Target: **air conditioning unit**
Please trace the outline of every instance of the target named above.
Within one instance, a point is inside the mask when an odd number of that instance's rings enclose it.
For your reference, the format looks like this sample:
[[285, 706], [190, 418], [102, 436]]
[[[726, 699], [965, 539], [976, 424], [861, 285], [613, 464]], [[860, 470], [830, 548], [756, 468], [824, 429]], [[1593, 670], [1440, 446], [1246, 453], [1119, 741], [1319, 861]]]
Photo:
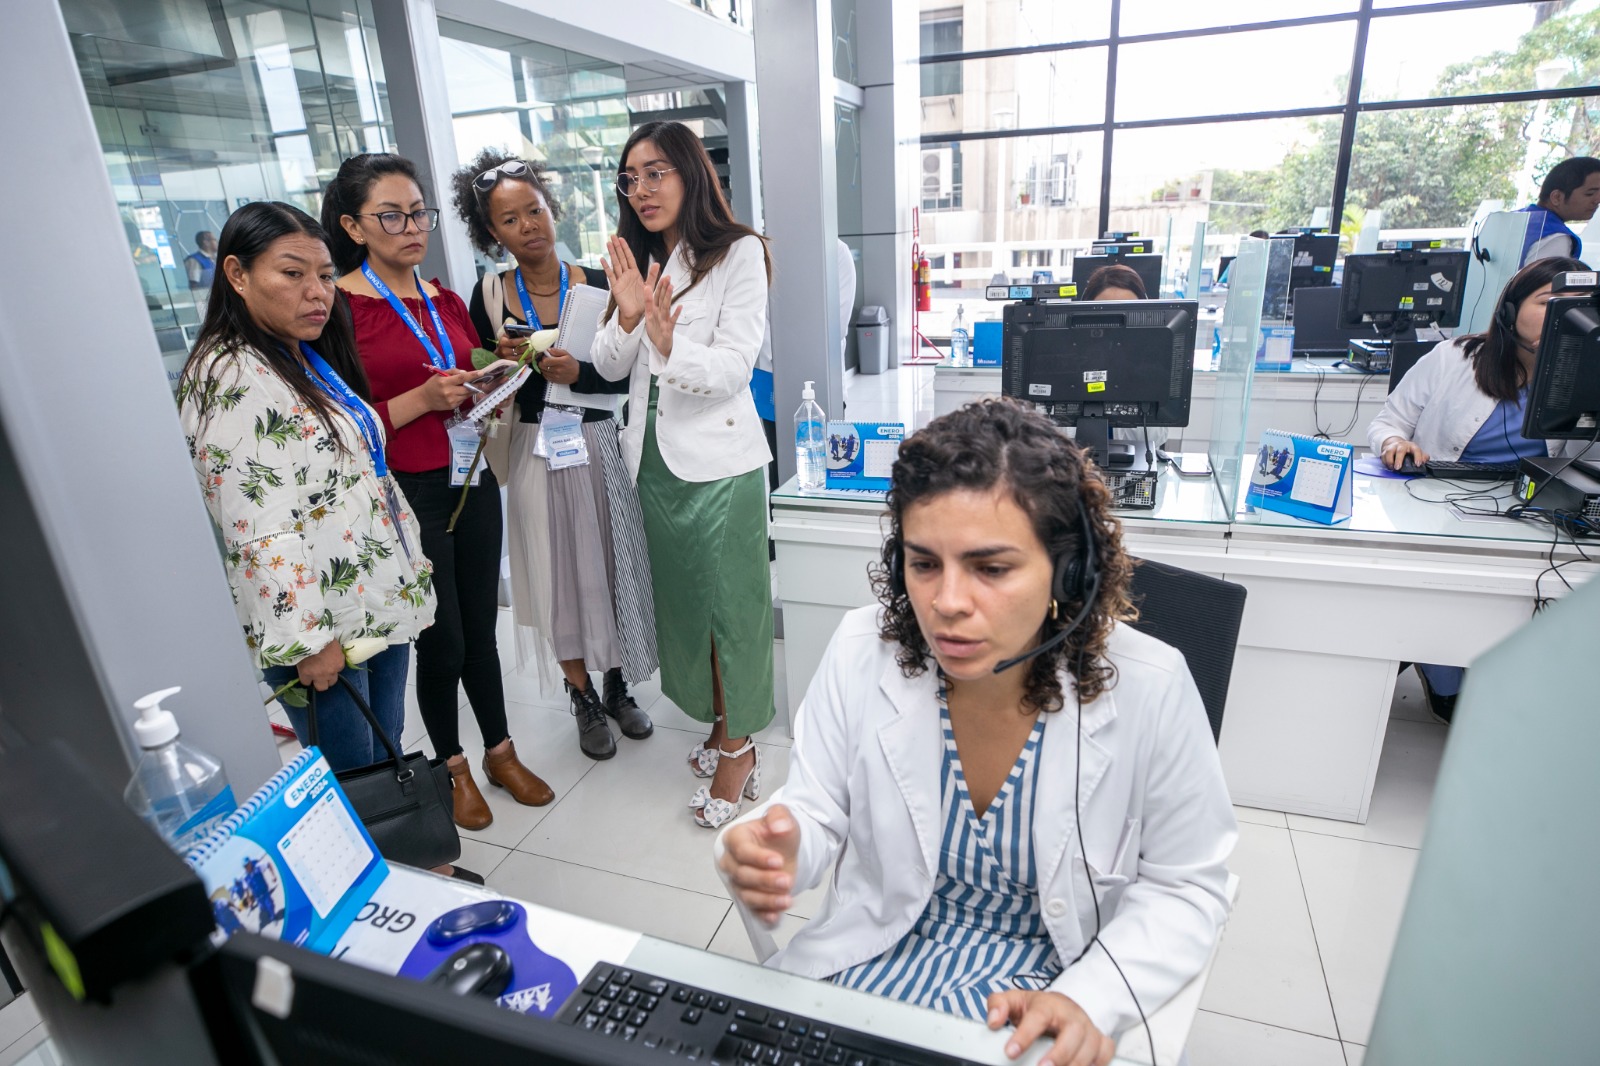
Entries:
[[924, 200], [950, 199], [953, 195], [953, 149], [948, 147], [922, 149], [921, 168], [921, 195]]

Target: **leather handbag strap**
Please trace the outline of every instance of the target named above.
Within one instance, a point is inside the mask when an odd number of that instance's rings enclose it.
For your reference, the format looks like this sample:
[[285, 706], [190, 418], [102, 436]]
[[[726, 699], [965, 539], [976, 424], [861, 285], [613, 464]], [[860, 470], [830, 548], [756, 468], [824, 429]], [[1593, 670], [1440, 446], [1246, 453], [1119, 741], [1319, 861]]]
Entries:
[[[366, 719], [368, 723], [387, 751], [398, 768], [403, 765], [403, 757], [396, 744], [385, 731], [368, 704], [351, 682], [341, 673], [338, 680]], [[307, 685], [309, 693], [308, 734], [309, 746], [318, 746], [317, 703], [317, 689]], [[404, 770], [408, 776], [412, 771]]]

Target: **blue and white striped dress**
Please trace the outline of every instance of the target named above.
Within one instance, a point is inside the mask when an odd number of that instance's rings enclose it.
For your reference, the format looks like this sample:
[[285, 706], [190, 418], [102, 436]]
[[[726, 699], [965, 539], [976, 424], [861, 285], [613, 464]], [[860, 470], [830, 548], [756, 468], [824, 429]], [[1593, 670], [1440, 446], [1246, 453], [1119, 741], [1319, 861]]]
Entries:
[[1046, 989], [1063, 967], [1042, 919], [1031, 833], [1039, 770], [1038, 755], [1047, 716], [1039, 715], [1015, 765], [982, 819], [976, 817], [956, 747], [947, 704], [941, 687], [940, 712], [944, 744], [941, 789], [944, 817], [940, 864], [932, 897], [911, 930], [890, 951], [832, 976], [834, 983], [976, 1020], [987, 1018], [987, 997], [996, 991]]

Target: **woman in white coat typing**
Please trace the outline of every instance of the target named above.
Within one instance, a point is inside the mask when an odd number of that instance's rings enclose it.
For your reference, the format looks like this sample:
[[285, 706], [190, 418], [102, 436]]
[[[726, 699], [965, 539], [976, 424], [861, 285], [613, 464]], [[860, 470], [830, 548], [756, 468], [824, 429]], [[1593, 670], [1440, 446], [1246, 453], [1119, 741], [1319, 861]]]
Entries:
[[[1042, 1034], [1056, 1038], [1042, 1062], [1070, 1066], [1109, 1062], [1113, 1035], [1156, 1009], [1203, 968], [1226, 913], [1225, 864], [1238, 833], [1202, 702], [1180, 652], [1124, 625], [1135, 616], [1127, 592], [1131, 569], [1105, 486], [1047, 420], [1022, 405], [992, 399], [941, 417], [906, 441], [893, 468], [889, 533], [874, 581], [882, 607], [852, 611], [834, 636], [798, 714], [788, 780], [769, 802], [728, 827], [719, 839], [717, 862], [768, 965], [989, 1022], [1016, 1025], [1005, 1050], [1015, 1058]], [[769, 932], [801, 890], [832, 879], [824, 910], [777, 953]]]
[[770, 267], [763, 239], [733, 218], [700, 139], [679, 122], [653, 122], [636, 129], [624, 146], [618, 179], [619, 223], [604, 264], [613, 299], [592, 349], [595, 368], [609, 380], [629, 379], [628, 420], [621, 434], [622, 454], [636, 480], [651, 565], [662, 689], [686, 713], [711, 725], [710, 738], [690, 751], [689, 769], [711, 783], [695, 791], [689, 805], [699, 825], [714, 828], [733, 818], [745, 798], [759, 798], [762, 757], [748, 738], [773, 718], [773, 622], [766, 531], [766, 465], [771, 458], [749, 385], [764, 333]]
[[[1485, 332], [1442, 341], [1422, 357], [1394, 389], [1369, 428], [1369, 444], [1389, 468], [1399, 470], [1407, 460], [1419, 466], [1431, 460], [1510, 464], [1522, 458], [1551, 455], [1547, 441], [1522, 437], [1521, 429], [1554, 277], [1563, 272], [1588, 270], [1582, 262], [1565, 258], [1545, 258], [1526, 264], [1506, 285], [1495, 314]], [[1440, 719], [1450, 723], [1464, 676], [1463, 667], [1416, 664], [1431, 711]], [[1579, 455], [1589, 446], [1587, 442], [1558, 442], [1556, 454]]]

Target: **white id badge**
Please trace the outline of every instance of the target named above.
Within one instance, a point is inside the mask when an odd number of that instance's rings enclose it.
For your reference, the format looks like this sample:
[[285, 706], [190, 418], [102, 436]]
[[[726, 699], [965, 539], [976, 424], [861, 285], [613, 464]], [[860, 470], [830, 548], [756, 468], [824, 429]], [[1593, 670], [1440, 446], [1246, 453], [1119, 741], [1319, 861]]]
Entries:
[[474, 458], [478, 456], [480, 440], [480, 427], [472, 423], [460, 422], [446, 426], [450, 447], [450, 486], [461, 486], [467, 483], [468, 470], [472, 471], [472, 486], [478, 486], [484, 463], [480, 457], [474, 470]]
[[535, 454], [543, 455], [552, 471], [587, 464], [589, 460], [587, 445], [582, 432], [582, 415], [547, 406], [541, 417], [540, 430], [535, 445]]

